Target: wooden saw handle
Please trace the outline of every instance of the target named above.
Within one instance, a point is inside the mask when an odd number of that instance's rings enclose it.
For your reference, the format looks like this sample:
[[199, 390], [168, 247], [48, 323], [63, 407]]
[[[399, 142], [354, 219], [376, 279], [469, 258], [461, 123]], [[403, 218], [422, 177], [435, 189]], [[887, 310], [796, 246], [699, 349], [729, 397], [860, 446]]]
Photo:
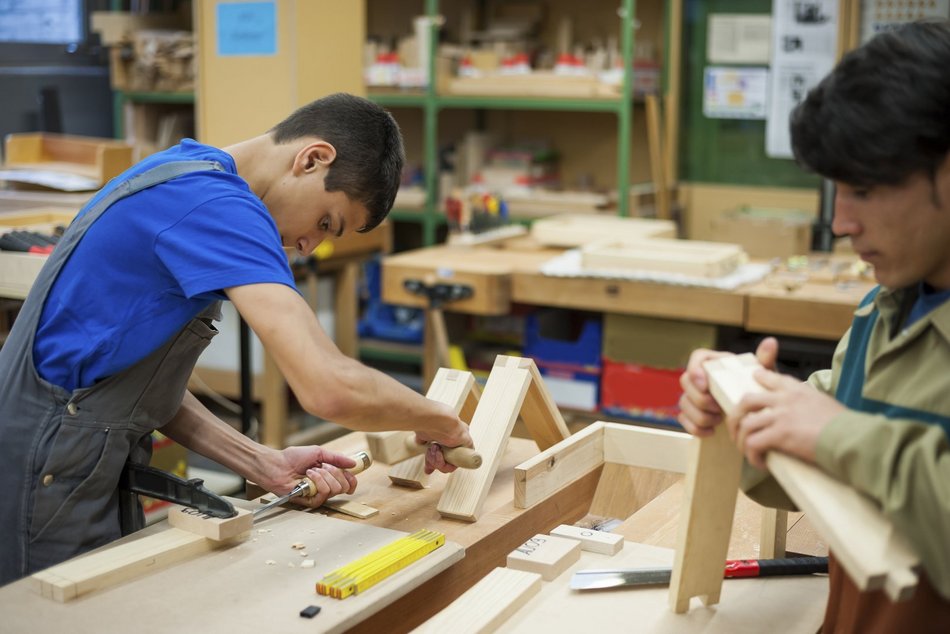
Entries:
[[[472, 448], [468, 447], [446, 447], [440, 445], [443, 454], [447, 462], [460, 468], [471, 469], [476, 469], [480, 467], [482, 463], [482, 456]], [[414, 454], [424, 453], [427, 449], [427, 445], [422, 445], [416, 442], [414, 435], [411, 434], [406, 437], [406, 445], [409, 451]]]

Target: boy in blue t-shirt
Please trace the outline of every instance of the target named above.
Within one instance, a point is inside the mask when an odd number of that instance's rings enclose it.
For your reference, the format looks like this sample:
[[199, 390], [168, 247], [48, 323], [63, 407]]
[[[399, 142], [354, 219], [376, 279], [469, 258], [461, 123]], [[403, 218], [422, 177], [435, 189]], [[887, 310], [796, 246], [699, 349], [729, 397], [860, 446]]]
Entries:
[[[105, 543], [120, 535], [116, 487], [126, 460], [141, 461], [136, 445], [154, 429], [277, 493], [286, 493], [305, 475], [315, 482], [318, 494], [301, 502], [316, 507], [332, 496], [356, 490], [352, 458], [314, 446], [274, 450], [251, 441], [209, 412], [185, 387], [199, 353], [216, 332], [211, 324], [218, 300], [230, 300], [273, 357], [305, 410], [359, 431], [414, 430], [419, 441], [472, 446], [467, 427], [449, 407], [426, 398], [341, 353], [321, 328], [313, 312], [297, 292], [284, 248], [308, 255], [325, 237], [372, 230], [385, 218], [393, 204], [404, 158], [400, 133], [391, 115], [367, 100], [337, 93], [302, 107], [265, 134], [220, 150], [189, 140], [146, 159], [106, 185], [79, 214], [44, 267], [0, 355], [0, 473], [11, 494], [0, 499], [0, 532], [9, 537], [0, 548], [0, 585]], [[453, 470], [434, 443], [427, 454], [427, 469]]]

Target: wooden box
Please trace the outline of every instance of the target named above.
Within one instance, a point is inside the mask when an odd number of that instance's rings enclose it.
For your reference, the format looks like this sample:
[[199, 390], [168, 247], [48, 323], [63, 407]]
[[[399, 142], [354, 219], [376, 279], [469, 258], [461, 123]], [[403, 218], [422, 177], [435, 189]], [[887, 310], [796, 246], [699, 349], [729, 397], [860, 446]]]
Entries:
[[[101, 138], [43, 133], [8, 134], [4, 143], [5, 167], [2, 178], [6, 180], [28, 182], [71, 191], [96, 190], [132, 165], [132, 147], [124, 142]], [[58, 174], [76, 177], [69, 182], [57, 186], [55, 178]]]
[[744, 260], [745, 254], [740, 246], [732, 244], [664, 239], [634, 240], [613, 239], [590, 244], [582, 248], [583, 267], [588, 270], [645, 271], [701, 277], [716, 278], [732, 273]]

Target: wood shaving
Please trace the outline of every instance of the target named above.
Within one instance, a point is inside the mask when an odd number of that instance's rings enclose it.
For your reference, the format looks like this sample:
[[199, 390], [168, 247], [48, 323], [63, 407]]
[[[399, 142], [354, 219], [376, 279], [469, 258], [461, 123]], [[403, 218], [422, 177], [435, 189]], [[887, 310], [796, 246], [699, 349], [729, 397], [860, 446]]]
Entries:
[[315, 562], [309, 559], [302, 562], [301, 561], [300, 567], [303, 568], [312, 568], [315, 566]]
[[266, 560], [265, 563], [267, 565], [276, 565], [276, 561], [271, 559], [270, 560]]

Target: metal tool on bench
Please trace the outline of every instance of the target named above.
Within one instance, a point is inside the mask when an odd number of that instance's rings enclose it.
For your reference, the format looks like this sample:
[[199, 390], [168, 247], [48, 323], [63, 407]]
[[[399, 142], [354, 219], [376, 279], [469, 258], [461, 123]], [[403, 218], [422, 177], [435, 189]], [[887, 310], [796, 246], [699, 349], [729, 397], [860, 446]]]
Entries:
[[[628, 586], [657, 585], [669, 585], [673, 569], [669, 567], [651, 568], [583, 570], [573, 573], [569, 587], [574, 590], [589, 590]], [[795, 557], [780, 559], [739, 560], [727, 560], [724, 571], [724, 578], [741, 578], [794, 575], [808, 575], [818, 573], [826, 573], [828, 569], [828, 557]]]
[[[253, 511], [253, 515], [256, 517], [273, 508], [281, 505], [293, 498], [298, 496], [311, 497], [317, 494], [317, 489], [315, 484], [309, 477], [304, 477], [290, 492], [268, 503]], [[346, 470], [355, 475], [360, 473], [372, 464], [372, 459], [369, 453], [364, 451], [360, 451], [350, 457], [357, 462], [356, 466]]]

